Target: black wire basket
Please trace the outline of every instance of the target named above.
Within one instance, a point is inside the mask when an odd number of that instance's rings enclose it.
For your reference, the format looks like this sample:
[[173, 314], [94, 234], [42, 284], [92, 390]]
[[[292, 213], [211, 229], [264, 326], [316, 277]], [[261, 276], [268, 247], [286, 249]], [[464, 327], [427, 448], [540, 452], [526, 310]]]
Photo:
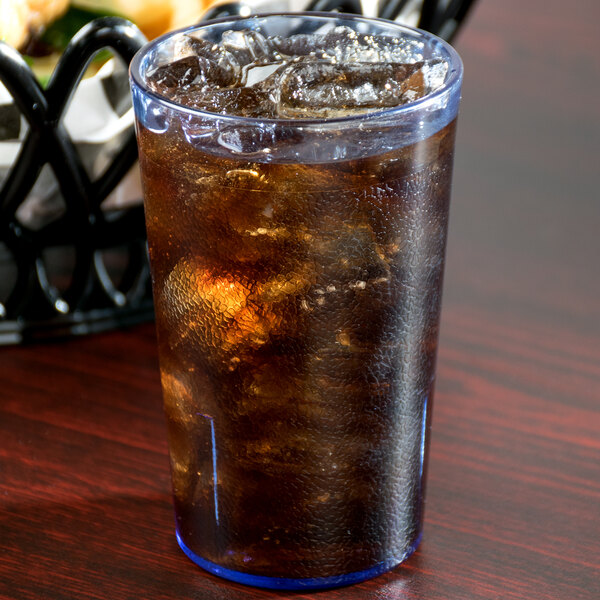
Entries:
[[[122, 118], [130, 108], [126, 67], [135, 53], [146, 41], [134, 25], [120, 18], [108, 17], [88, 23], [71, 41], [59, 61], [45, 89], [41, 87], [24, 59], [16, 50], [0, 41], [0, 79], [11, 100], [0, 104], [0, 149], [8, 144], [17, 148], [14, 161], [6, 167], [0, 189], [0, 344], [22, 343], [90, 333], [125, 326], [152, 319], [153, 309], [141, 197], [122, 206], [109, 201], [120, 184], [136, 170], [137, 149], [132, 125], [103, 145], [100, 153], [87, 141], [75, 141], [64, 121], [73, 96], [92, 58], [98, 51], [108, 48], [123, 64], [101, 78], [98, 94], [116, 118]], [[370, 9], [368, 13], [418, 26], [449, 40], [454, 38], [474, 0], [390, 0]], [[230, 2], [210, 8], [203, 19], [266, 11], [268, 4]], [[363, 12], [360, 0], [313, 0], [305, 10], [342, 12], [359, 14]], [[90, 155], [96, 164], [100, 155], [102, 168], [90, 169]], [[35, 200], [36, 194], [45, 197], [44, 202]]]

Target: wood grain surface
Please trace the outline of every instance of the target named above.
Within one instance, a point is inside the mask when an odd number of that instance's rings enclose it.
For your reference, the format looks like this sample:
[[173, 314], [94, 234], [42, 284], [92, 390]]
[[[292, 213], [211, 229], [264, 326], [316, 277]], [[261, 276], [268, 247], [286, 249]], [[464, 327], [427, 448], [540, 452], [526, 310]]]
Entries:
[[596, 0], [480, 0], [455, 44], [465, 62], [465, 82], [459, 129], [429, 473], [424, 539], [417, 553], [401, 568], [363, 584], [314, 594], [264, 591], [222, 581], [198, 569], [176, 546], [171, 502], [167, 453], [153, 324], [54, 344], [0, 349], [0, 600], [133, 599], [235, 600], [277, 598], [441, 600], [595, 600], [600, 597], [600, 195], [598, 191], [600, 136], [600, 53], [597, 46], [600, 5]]

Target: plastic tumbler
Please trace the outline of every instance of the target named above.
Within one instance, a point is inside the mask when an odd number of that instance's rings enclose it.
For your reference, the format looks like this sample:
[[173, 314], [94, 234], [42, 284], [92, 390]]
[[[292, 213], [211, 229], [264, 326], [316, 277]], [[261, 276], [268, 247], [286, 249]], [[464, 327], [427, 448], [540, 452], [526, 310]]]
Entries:
[[333, 587], [364, 580], [395, 567], [413, 552], [421, 538], [428, 438], [433, 393], [456, 120], [463, 67], [454, 49], [433, 35], [386, 21], [336, 14], [260, 15], [215, 21], [159, 38], [141, 50], [130, 65], [144, 195], [165, 410], [167, 418], [177, 535], [182, 550], [201, 567], [225, 578], [262, 587], [296, 589]]

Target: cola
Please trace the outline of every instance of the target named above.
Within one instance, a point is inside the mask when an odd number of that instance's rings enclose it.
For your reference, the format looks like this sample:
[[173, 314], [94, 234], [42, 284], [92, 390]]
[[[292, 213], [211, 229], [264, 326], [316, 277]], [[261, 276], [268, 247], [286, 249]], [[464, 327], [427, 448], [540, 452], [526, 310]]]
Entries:
[[[351, 18], [343, 28], [335, 22], [323, 32], [268, 35], [254, 26], [250, 29], [221, 27], [220, 42], [202, 38], [196, 30], [182, 34], [171, 48], [174, 61], [148, 68], [146, 86], [165, 101], [150, 100], [133, 86], [158, 334], [161, 376], [168, 430], [178, 540], [186, 553], [201, 566], [232, 579], [269, 587], [325, 587], [360, 580], [395, 566], [414, 550], [421, 535], [429, 420], [433, 395], [457, 103], [434, 98], [450, 76], [450, 59], [430, 58], [413, 34], [390, 36], [357, 35]], [[417, 110], [419, 118], [402, 122], [397, 106]], [[424, 116], [418, 102], [433, 98]], [[262, 17], [264, 31], [272, 17]]]

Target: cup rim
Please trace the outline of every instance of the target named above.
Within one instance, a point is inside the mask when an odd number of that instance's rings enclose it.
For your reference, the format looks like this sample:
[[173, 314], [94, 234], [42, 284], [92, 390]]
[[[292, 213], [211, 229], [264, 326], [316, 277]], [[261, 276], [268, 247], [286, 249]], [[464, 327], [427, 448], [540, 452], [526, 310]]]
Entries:
[[[378, 121], [392, 119], [397, 120], [400, 115], [406, 115], [419, 111], [427, 110], [428, 105], [435, 106], [444, 95], [450, 96], [453, 89], [460, 88], [463, 75], [463, 64], [459, 54], [449, 43], [436, 35], [422, 29], [401, 24], [390, 20], [347, 13], [309, 12], [271, 12], [245, 16], [238, 15], [218, 18], [168, 32], [146, 44], [134, 56], [129, 67], [130, 86], [139, 88], [143, 94], [172, 110], [202, 118], [249, 125], [286, 125], [292, 127], [322, 126], [332, 124], [339, 125], [346, 124], [351, 125], [357, 122]], [[148, 87], [140, 71], [143, 58], [166, 40], [171, 37], [229, 22], [261, 20], [271, 17], [297, 18], [302, 17], [309, 18], [313, 17], [349, 21], [361, 21], [371, 23], [379, 23], [387, 28], [405, 32], [416, 38], [433, 40], [443, 48], [448, 56], [449, 72], [445, 82], [433, 92], [414, 101], [397, 106], [341, 117], [287, 118], [275, 118], [253, 117], [218, 113], [188, 106], [168, 98]]]

